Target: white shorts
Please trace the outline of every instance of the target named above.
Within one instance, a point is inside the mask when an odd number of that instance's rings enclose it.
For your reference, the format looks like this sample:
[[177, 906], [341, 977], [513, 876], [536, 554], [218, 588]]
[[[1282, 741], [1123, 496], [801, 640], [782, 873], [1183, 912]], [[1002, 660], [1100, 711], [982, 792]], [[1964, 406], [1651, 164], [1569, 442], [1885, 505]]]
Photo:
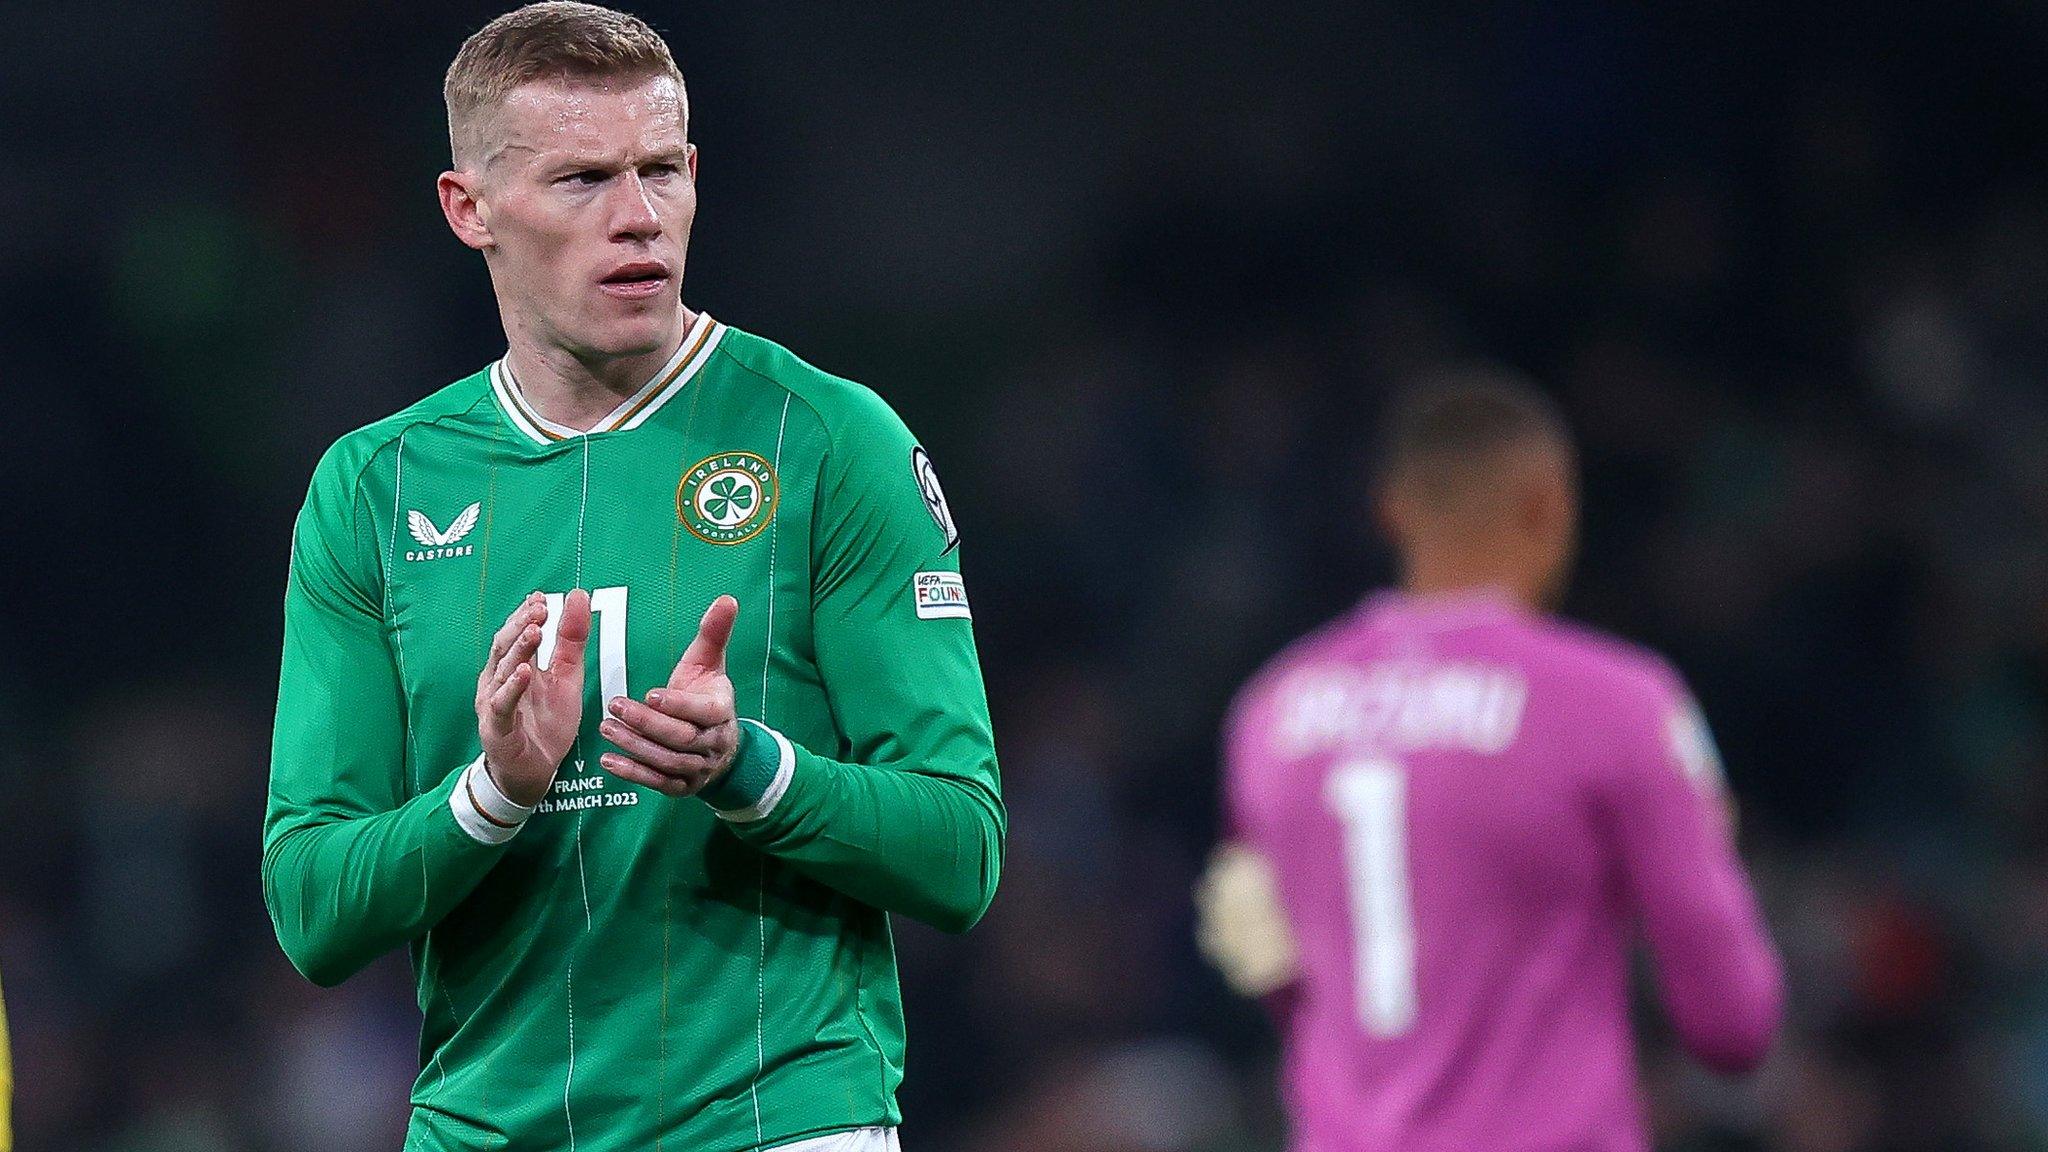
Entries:
[[901, 1152], [896, 1129], [877, 1126], [851, 1130], [808, 1139], [775, 1147], [771, 1152]]

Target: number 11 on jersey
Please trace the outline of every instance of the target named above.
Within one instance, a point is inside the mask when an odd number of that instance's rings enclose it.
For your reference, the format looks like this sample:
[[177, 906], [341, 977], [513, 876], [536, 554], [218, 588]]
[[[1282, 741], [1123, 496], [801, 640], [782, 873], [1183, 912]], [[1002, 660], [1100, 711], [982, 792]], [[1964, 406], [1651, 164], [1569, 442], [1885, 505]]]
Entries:
[[[591, 590], [595, 658], [600, 670], [601, 706], [615, 697], [626, 695], [626, 638], [628, 589], [624, 586], [613, 586]], [[565, 593], [551, 592], [546, 594], [547, 615], [536, 657], [536, 670], [546, 670], [550, 665], [558, 637], [557, 632], [566, 597]]]
[[1353, 932], [1357, 1016], [1362, 1027], [1372, 1036], [1389, 1039], [1404, 1034], [1414, 1025], [1417, 1007], [1415, 931], [1408, 871], [1405, 776], [1397, 762], [1369, 758], [1340, 764], [1326, 780], [1325, 800], [1344, 828], [1344, 850]]

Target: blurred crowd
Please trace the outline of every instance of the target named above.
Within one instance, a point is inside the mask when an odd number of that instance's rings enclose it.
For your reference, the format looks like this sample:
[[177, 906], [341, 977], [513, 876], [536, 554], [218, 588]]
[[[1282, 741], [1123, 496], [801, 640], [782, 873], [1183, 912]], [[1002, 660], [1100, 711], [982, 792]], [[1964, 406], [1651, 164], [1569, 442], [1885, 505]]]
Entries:
[[[1281, 1147], [1270, 1025], [1195, 958], [1187, 892], [1215, 832], [1215, 730], [1232, 689], [1277, 647], [1390, 577], [1363, 490], [1374, 413], [1392, 388], [1432, 364], [1483, 359], [1525, 370], [1559, 395], [1584, 442], [1587, 538], [1568, 614], [1662, 648], [1689, 676], [1717, 733], [1742, 810], [1744, 846], [1793, 978], [1789, 1029], [1760, 1076], [1725, 1082], [1688, 1066], [1645, 1013], [1644, 1062], [1659, 1145], [1671, 1152], [1995, 1152], [2048, 1148], [2048, 97], [2048, 17], [2021, 3], [1835, 14], [1831, 5], [1733, 3], [1688, 16], [1604, 3], [1174, 5], [1119, 1], [1021, 6], [642, 5], [689, 75], [704, 172], [685, 299], [887, 395], [933, 452], [959, 521], [1012, 820], [1009, 864], [989, 918], [964, 940], [898, 921], [910, 1030], [905, 1143], [929, 1152], [1243, 1152]], [[348, 0], [302, 10], [181, 1], [52, 6], [10, 32], [0, 136], [0, 336], [7, 358], [7, 557], [0, 578], [0, 972], [14, 1029], [20, 1147], [98, 1152], [321, 1152], [396, 1147], [417, 1055], [410, 975], [395, 957], [332, 992], [306, 985], [277, 952], [257, 890], [258, 843], [287, 533], [313, 460], [329, 441], [498, 356], [503, 345], [480, 266], [444, 232], [429, 193], [442, 159], [438, 71], [489, 5], [410, 14]]]

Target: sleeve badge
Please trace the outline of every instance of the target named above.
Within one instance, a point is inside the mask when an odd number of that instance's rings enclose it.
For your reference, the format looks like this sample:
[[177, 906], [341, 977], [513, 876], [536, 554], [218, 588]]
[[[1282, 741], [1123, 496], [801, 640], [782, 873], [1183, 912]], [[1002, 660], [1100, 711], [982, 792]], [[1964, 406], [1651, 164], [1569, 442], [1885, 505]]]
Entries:
[[911, 464], [913, 475], [927, 510], [942, 533], [945, 543], [941, 556], [958, 546], [959, 533], [929, 455], [920, 445], [911, 451]]

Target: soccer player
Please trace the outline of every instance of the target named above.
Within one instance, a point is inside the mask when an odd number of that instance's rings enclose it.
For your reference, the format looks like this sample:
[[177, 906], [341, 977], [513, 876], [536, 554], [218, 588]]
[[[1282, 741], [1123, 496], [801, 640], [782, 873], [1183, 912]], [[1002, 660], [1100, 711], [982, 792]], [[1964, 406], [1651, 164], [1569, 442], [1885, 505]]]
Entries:
[[1226, 727], [1225, 790], [1229, 836], [1200, 892], [1202, 942], [1243, 992], [1269, 993], [1282, 1018], [1285, 1089], [1297, 1150], [1636, 1152], [1647, 1147], [1628, 1014], [1630, 945], [1640, 925], [1676, 1035], [1696, 1057], [1721, 1070], [1744, 1070], [1761, 1060], [1780, 1018], [1781, 970], [1737, 857], [1719, 763], [1701, 716], [1675, 672], [1655, 654], [1545, 615], [1563, 589], [1577, 524], [1575, 451], [1564, 423], [1538, 391], [1498, 372], [1449, 372], [1396, 410], [1384, 450], [1378, 510], [1400, 557], [1402, 590], [1383, 592], [1287, 649], [1243, 690]]
[[665, 42], [637, 18], [581, 3], [540, 3], [496, 18], [464, 43], [445, 79], [453, 168], [439, 177], [440, 202], [454, 234], [485, 257], [509, 346], [502, 360], [338, 441], [318, 464], [293, 537], [262, 873], [267, 905], [284, 952], [308, 979], [329, 986], [400, 946], [412, 960], [424, 1022], [406, 1148], [707, 1152], [742, 1148], [895, 1149], [905, 1036], [888, 912], [964, 932], [989, 905], [1004, 852], [1005, 814], [951, 515], [926, 452], [878, 396], [681, 302], [698, 168], [682, 78]]

